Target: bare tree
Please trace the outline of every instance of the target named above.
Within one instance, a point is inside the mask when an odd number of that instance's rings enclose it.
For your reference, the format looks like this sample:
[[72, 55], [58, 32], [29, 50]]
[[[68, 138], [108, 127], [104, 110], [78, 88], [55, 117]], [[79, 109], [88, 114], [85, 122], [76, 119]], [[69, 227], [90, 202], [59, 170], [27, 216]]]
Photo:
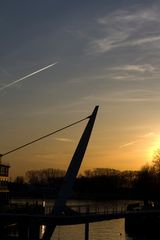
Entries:
[[158, 149], [157, 150], [154, 155], [152, 162], [153, 166], [153, 170], [154, 170], [156, 174], [160, 174], [160, 148]]
[[43, 184], [50, 183], [56, 178], [60, 178], [64, 177], [65, 173], [65, 171], [64, 170], [48, 168], [49, 169], [32, 170], [26, 172], [26, 176], [27, 182], [31, 183], [32, 184]]

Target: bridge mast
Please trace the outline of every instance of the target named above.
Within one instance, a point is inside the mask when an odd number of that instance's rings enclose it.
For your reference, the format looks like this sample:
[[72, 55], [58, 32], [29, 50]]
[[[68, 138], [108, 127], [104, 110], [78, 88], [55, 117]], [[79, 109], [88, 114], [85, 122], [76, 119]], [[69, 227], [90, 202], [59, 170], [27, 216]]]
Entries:
[[[64, 211], [65, 214], [66, 205], [67, 201], [70, 197], [72, 192], [72, 189], [74, 184], [80, 167], [86, 150], [90, 137], [94, 124], [98, 109], [99, 106], [96, 106], [93, 111], [91, 115], [89, 116], [89, 120], [85, 129], [83, 133], [76, 149], [69, 166], [65, 176], [64, 181], [61, 188], [54, 206], [52, 210], [52, 214], [56, 216], [57, 216], [61, 215]], [[45, 240], [49, 240], [51, 237], [55, 229], [56, 225], [56, 224], [52, 223], [54, 224], [47, 225], [42, 239]]]

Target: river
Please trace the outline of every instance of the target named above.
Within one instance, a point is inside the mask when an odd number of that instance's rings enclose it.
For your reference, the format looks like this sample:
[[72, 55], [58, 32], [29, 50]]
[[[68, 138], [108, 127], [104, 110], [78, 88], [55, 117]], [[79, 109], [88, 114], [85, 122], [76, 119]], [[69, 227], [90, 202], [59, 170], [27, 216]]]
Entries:
[[[123, 219], [117, 219], [115, 220], [105, 221], [94, 223], [90, 223], [89, 228], [89, 240], [155, 240], [160, 239], [160, 236], [154, 235], [154, 234], [149, 236], [148, 234], [144, 233], [135, 233], [129, 234], [125, 232], [125, 220]], [[55, 231], [52, 237], [52, 240], [84, 240], [84, 236], [85, 230], [84, 225], [73, 225], [71, 226], [58, 226]]]
[[[144, 233], [131, 233], [133, 234], [126, 233], [125, 228], [125, 219], [117, 219], [115, 220], [103, 221], [89, 224], [89, 240], [150, 240], [154, 240], [160, 239], [159, 237], [149, 236]], [[81, 224], [79, 225], [57, 226], [51, 239], [54, 240], [84, 240], [85, 228], [85, 224]], [[109, 209], [120, 209], [122, 210], [126, 208], [129, 202], [130, 203], [134, 201], [98, 201], [100, 202], [92, 201], [77, 201], [73, 200], [75, 201], [69, 201], [68, 205], [74, 206], [77, 205], [82, 207], [82, 209], [84, 205], [87, 205], [94, 209], [96, 205], [100, 207], [99, 208], [103, 209], [107, 207]], [[52, 205], [53, 207], [53, 201], [49, 200], [46, 200], [46, 209], [51, 207]], [[16, 200], [13, 202], [20, 203], [28, 201], [30, 202], [34, 202], [37, 200]], [[39, 200], [40, 204], [41, 200]]]
[[[106, 239], [113, 240], [128, 240], [133, 238], [127, 238], [124, 228], [124, 219], [117, 219], [119, 220], [106, 221], [95, 223], [91, 223], [89, 226], [89, 239], [92, 240], [102, 240]], [[72, 226], [58, 226], [56, 229], [54, 234], [53, 235], [52, 239], [57, 240], [76, 240], [74, 239], [80, 240], [84, 240], [84, 234], [85, 228], [84, 230], [84, 225], [74, 225]]]
[[[97, 222], [89, 224], [89, 240], [146, 240], [150, 239], [154, 240], [153, 235], [151, 239], [148, 236], [143, 233], [132, 233], [132, 235], [128, 233], [126, 233], [125, 228], [125, 219], [116, 219], [114, 220]], [[80, 224], [82, 225], [59, 226], [56, 229], [52, 237], [52, 240], [84, 240], [85, 232], [85, 225]], [[100, 202], [90, 201], [71, 201], [69, 204], [70, 206], [78, 204], [82, 205], [89, 204], [89, 206], [93, 206], [93, 209], [97, 206], [102, 209], [108, 207], [109, 209], [122, 210], [126, 209], [127, 205], [134, 201], [126, 201], [120, 200], [122, 201], [104, 201]], [[157, 238], [154, 239], [157, 240]]]

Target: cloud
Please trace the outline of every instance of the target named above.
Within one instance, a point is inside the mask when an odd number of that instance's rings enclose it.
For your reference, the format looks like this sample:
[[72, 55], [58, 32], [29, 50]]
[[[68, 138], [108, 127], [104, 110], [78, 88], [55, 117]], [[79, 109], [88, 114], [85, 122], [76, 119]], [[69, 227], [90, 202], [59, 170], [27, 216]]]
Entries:
[[104, 53], [113, 50], [113, 49], [123, 47], [144, 46], [148, 44], [160, 42], [160, 33], [159, 26], [160, 22], [159, 13], [159, 8], [151, 7], [150, 9], [148, 8], [142, 10], [136, 9], [131, 9], [126, 11], [122, 10], [115, 11], [108, 15], [108, 16], [97, 19], [97, 23], [101, 32], [98, 38], [93, 38], [89, 46], [89, 54], [96, 53]]
[[127, 35], [127, 34], [122, 37], [120, 36], [122, 35], [117, 33], [117, 38], [114, 36], [112, 36], [101, 39], [94, 40], [90, 45], [91, 49], [95, 51], [97, 53], [104, 53], [116, 48], [124, 47], [141, 46], [143, 45], [144, 46], [147, 44], [155, 43], [160, 42], [160, 35], [156, 36], [141, 38], [135, 39], [131, 39], [131, 36]]
[[105, 67], [99, 72], [94, 73], [85, 74], [76, 78], [68, 80], [67, 82], [68, 84], [81, 85], [91, 82], [93, 83], [100, 82], [108, 82], [113, 80], [124, 81], [145, 81], [153, 79], [158, 79], [159, 81], [159, 72], [158, 65], [156, 66], [151, 65], [153, 64], [149, 64], [145, 63], [147, 64], [126, 64], [117, 66], [109, 67]]
[[97, 21], [104, 26], [112, 24], [117, 24], [118, 22], [121, 26], [122, 25], [130, 24], [130, 26], [134, 23], [141, 25], [146, 22], [154, 22], [152, 23], [158, 22], [160, 21], [159, 16], [159, 11], [156, 4], [156, 7], [152, 6], [151, 8], [145, 8], [141, 9], [131, 8], [127, 10], [117, 10], [107, 16], [100, 18]]
[[[128, 75], [114, 75], [116, 76], [112, 76], [111, 75], [112, 79], [119, 80], [126, 80], [124, 81], [128, 80], [126, 81], [131, 80], [135, 80], [133, 81], [137, 80], [135, 81], [140, 80], [134, 77], [136, 76]], [[144, 80], [143, 78], [142, 80]]]
[[56, 159], [57, 155], [56, 157], [56, 154], [50, 153], [38, 153], [33, 155], [35, 156], [33, 157], [42, 158], [48, 160], [53, 159], [51, 160]]
[[157, 42], [158, 41], [159, 43], [160, 39], [160, 35], [156, 36], [150, 36], [152, 37], [148, 36], [150, 37], [140, 38], [136, 40], [132, 40], [129, 44], [129, 42], [126, 44], [131, 45], [141, 45], [151, 43]]
[[90, 43], [90, 49], [97, 53], [104, 53], [109, 51], [118, 47], [124, 46], [124, 41], [130, 36], [127, 33], [123, 32], [113, 32], [115, 33], [111, 33], [109, 37], [108, 35], [107, 37], [94, 40]]
[[132, 141], [124, 144], [119, 147], [119, 148], [123, 148], [136, 144], [139, 140], [135, 141]]
[[109, 68], [108, 71], [109, 71], [108, 75], [111, 79], [125, 81], [143, 81], [148, 80], [151, 78], [156, 77], [157, 71], [157, 67], [154, 67], [150, 64], [139, 64], [141, 65], [134, 64], [130, 65], [126, 64], [128, 65], [123, 65]]
[[55, 138], [56, 141], [65, 142], [73, 142], [73, 140], [68, 138]]
[[110, 70], [120, 71], [135, 72], [141, 73], [148, 72], [153, 72], [155, 68], [151, 65], [149, 64], [144, 64], [142, 65], [125, 65], [117, 67], [110, 68]]
[[158, 135], [153, 132], [149, 132], [141, 136], [139, 136], [139, 138], [137, 140], [126, 143], [120, 146], [119, 148], [123, 148], [128, 147], [137, 143], [144, 140], [146, 138], [153, 137], [151, 136], [156, 136]]

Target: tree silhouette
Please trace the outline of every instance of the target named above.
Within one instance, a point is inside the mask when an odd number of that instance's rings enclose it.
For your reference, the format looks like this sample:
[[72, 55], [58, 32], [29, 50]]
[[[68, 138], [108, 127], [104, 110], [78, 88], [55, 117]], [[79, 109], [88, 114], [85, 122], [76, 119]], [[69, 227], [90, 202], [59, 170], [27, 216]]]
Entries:
[[160, 174], [160, 148], [158, 149], [157, 149], [154, 155], [152, 163], [153, 164], [153, 168], [156, 174]]

